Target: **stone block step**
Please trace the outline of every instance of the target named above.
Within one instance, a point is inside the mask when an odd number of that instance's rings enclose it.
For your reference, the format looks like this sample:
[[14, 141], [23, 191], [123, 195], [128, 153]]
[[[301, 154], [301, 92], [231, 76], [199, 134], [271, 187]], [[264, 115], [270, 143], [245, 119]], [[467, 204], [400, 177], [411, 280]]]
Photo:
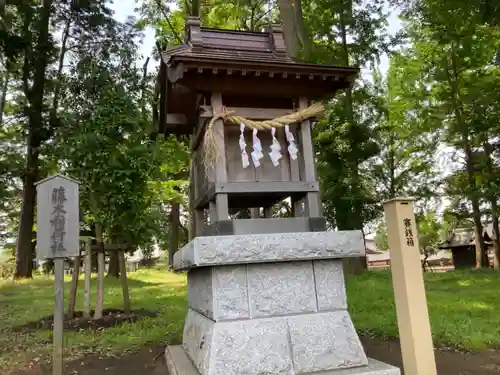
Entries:
[[[182, 346], [167, 346], [165, 353], [165, 358], [168, 371], [168, 375], [201, 375], [188, 357]], [[317, 375], [401, 375], [400, 369], [370, 358], [368, 360], [368, 365], [354, 368], [334, 370], [325, 372], [318, 372]], [[282, 373], [270, 373], [266, 374], [260, 372], [259, 375], [286, 375]], [[226, 375], [249, 375], [252, 373], [242, 374], [228, 374]], [[306, 374], [311, 375], [311, 373]]]

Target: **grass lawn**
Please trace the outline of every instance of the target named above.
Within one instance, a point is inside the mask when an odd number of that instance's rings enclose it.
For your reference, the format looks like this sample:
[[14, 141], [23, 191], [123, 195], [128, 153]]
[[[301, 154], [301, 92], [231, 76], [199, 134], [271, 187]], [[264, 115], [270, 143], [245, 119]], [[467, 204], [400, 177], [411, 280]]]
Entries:
[[[477, 271], [471, 270], [440, 273], [425, 273], [425, 281], [431, 326], [435, 344], [457, 347], [470, 350], [479, 350], [489, 347], [500, 347], [500, 272], [485, 270]], [[398, 333], [391, 275], [389, 271], [372, 271], [359, 276], [348, 276], [347, 281], [347, 286], [349, 309], [358, 332], [379, 337], [398, 338]]]
[[[178, 275], [155, 268], [141, 270], [129, 274], [129, 289], [133, 309], [146, 309], [160, 313], [154, 318], [148, 318], [132, 323], [106, 329], [101, 331], [83, 330], [79, 332], [65, 332], [66, 357], [75, 357], [87, 353], [100, 353], [104, 355], [136, 349], [145, 344], [150, 344], [177, 341], [181, 339], [184, 318], [187, 310], [186, 295], [186, 279], [184, 275]], [[52, 348], [52, 331], [46, 330], [30, 333], [13, 333], [13, 328], [53, 313], [53, 279], [40, 276], [34, 279], [17, 283], [10, 281], [0, 281], [0, 374], [9, 369], [28, 363], [32, 360], [40, 360], [50, 357]], [[122, 294], [119, 280], [105, 278], [105, 308], [122, 308]], [[83, 280], [80, 280], [78, 291], [76, 310], [81, 310], [83, 302]], [[65, 285], [65, 303], [67, 304], [71, 280], [68, 276]], [[95, 294], [97, 281], [92, 279], [92, 302], [94, 308], [96, 299]]]
[[[186, 311], [186, 278], [182, 275], [176, 275], [160, 269], [143, 269], [129, 275], [131, 299], [134, 310], [141, 308], [160, 312], [157, 317], [99, 331], [85, 330], [65, 333], [67, 356], [75, 357], [87, 353], [98, 353], [105, 355], [137, 349], [145, 344], [158, 344], [180, 340]], [[500, 283], [500, 273], [489, 272], [461, 271], [444, 273], [426, 274], [426, 281], [432, 328], [436, 343], [461, 347], [467, 349], [478, 350], [491, 346], [500, 346], [500, 295], [498, 287]], [[42, 360], [48, 358], [51, 352], [51, 332], [44, 330], [32, 333], [15, 333], [14, 328], [52, 313], [52, 280], [44, 277], [38, 277], [33, 280], [17, 283], [10, 281], [0, 281], [0, 373], [19, 366], [23, 366], [34, 360]], [[377, 271], [358, 276], [348, 276], [347, 283], [350, 310], [356, 327], [361, 333], [385, 337], [397, 337], [397, 328], [390, 272]], [[118, 280], [106, 280], [105, 307], [121, 307], [121, 291]], [[78, 303], [83, 301], [81, 281], [79, 288]], [[70, 279], [67, 279], [65, 291], [69, 292]], [[95, 301], [95, 279], [93, 285], [93, 301]]]

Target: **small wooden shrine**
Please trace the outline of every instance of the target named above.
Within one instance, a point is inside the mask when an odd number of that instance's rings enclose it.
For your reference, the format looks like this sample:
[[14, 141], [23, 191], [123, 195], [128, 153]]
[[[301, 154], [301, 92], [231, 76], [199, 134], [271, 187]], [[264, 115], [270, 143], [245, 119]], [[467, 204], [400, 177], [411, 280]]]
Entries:
[[[186, 23], [184, 43], [162, 53], [160, 72], [161, 91], [160, 104], [161, 111], [159, 131], [164, 134], [191, 135], [192, 163], [190, 173], [190, 206], [192, 221], [192, 236], [320, 231], [325, 230], [325, 222], [322, 216], [311, 135], [311, 124], [324, 111], [321, 104], [310, 105], [312, 101], [332, 97], [337, 90], [348, 88], [358, 73], [358, 68], [308, 64], [295, 61], [286, 54], [282, 28], [272, 25], [266, 33], [256, 33], [202, 28], [199, 19], [190, 17]], [[272, 206], [286, 198], [292, 199], [293, 218], [272, 218]], [[252, 218], [235, 220], [229, 215], [251, 207]]]

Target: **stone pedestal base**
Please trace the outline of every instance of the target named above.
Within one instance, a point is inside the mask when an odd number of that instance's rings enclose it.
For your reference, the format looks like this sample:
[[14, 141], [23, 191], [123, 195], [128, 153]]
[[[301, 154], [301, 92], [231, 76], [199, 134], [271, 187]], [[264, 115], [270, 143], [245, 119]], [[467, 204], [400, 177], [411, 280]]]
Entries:
[[[165, 353], [165, 358], [167, 367], [170, 375], [200, 375], [200, 374], [187, 355], [182, 346], [167, 346]], [[368, 359], [368, 364], [365, 366], [322, 372], [321, 375], [400, 375], [400, 370], [397, 368], [375, 360], [373, 359]], [[237, 374], [227, 373], [227, 375], [235, 375]]]
[[344, 232], [288, 233], [261, 235], [198, 237], [174, 256], [174, 267], [188, 271], [188, 297], [189, 309], [184, 328], [182, 351], [176, 350], [176, 359], [167, 353], [171, 375], [191, 375], [190, 372], [178, 373], [177, 362], [184, 363], [182, 371], [195, 371], [192, 375], [280, 375], [323, 374], [330, 371], [335, 374], [397, 375], [399, 370], [386, 366], [381, 369], [368, 360], [348, 313], [341, 257], [358, 256], [364, 254], [364, 246], [360, 232]]

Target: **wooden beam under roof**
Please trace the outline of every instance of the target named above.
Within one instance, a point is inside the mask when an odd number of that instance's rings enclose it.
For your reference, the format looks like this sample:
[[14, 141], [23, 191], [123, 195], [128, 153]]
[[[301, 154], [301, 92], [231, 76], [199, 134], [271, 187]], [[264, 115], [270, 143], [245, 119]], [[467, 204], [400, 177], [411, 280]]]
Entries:
[[188, 123], [187, 119], [185, 115], [180, 113], [167, 113], [167, 118], [166, 125], [167, 129], [169, 127], [180, 125], [187, 125]]

